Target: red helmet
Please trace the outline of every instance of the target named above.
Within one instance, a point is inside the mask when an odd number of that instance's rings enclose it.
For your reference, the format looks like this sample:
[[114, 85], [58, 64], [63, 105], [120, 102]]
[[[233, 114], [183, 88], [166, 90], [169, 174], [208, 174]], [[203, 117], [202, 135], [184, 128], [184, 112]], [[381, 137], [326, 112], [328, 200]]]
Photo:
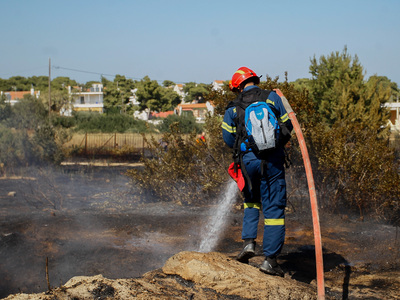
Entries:
[[254, 83], [259, 85], [260, 79], [256, 74], [255, 72], [250, 69], [246, 67], [240, 67], [233, 75], [231, 80], [229, 84], [231, 90], [239, 88], [240, 85], [246, 80], [250, 78], [254, 78]]

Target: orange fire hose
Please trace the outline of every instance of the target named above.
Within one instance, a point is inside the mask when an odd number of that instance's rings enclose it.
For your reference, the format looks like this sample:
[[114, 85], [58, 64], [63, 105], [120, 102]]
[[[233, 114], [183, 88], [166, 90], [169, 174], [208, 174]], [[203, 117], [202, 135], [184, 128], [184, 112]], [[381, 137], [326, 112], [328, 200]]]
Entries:
[[279, 89], [275, 89], [275, 91], [281, 98], [284, 106], [290, 118], [294, 128], [301, 150], [305, 168], [309, 190], [312, 214], [314, 232], [315, 248], [316, 262], [317, 284], [317, 293], [318, 299], [325, 299], [324, 277], [323, 268], [323, 260], [322, 247], [320, 226], [316, 193], [312, 171], [311, 165], [306, 145], [302, 131], [295, 114], [288, 101], [281, 91]]

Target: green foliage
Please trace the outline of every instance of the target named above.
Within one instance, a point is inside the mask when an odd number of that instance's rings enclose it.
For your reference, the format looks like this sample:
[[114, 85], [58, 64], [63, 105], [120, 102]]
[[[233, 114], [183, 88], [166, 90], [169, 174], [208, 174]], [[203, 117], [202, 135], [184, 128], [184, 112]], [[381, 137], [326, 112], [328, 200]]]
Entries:
[[11, 107], [11, 113], [5, 118], [0, 126], [0, 165], [10, 168], [25, 165], [47, 163], [57, 163], [61, 161], [63, 157], [61, 146], [62, 142], [68, 137], [63, 130], [60, 131], [49, 123], [48, 113], [42, 102], [29, 95]]
[[67, 129], [70, 129], [76, 126], [76, 118], [67, 116], [61, 116], [56, 114], [52, 114], [51, 117], [50, 121], [53, 126], [55, 127], [59, 127]]
[[368, 213], [380, 217], [386, 216], [390, 211], [393, 219], [399, 212], [400, 179], [398, 172], [398, 163], [395, 159], [395, 153], [393, 148], [389, 147], [389, 130], [386, 126], [388, 119], [388, 110], [382, 107], [382, 103], [389, 101], [393, 93], [393, 85], [384, 78], [376, 76], [371, 76], [366, 83], [363, 79], [363, 69], [356, 57], [353, 61], [345, 49], [342, 54], [334, 53], [327, 57], [321, 57], [318, 63], [314, 56], [310, 70], [314, 78], [308, 83], [310, 93], [322, 120], [311, 132], [311, 139], [319, 164], [319, 168], [323, 174], [322, 190], [333, 207], [338, 208], [357, 209], [361, 215]]
[[131, 116], [123, 114], [112, 114], [108, 115], [88, 112], [78, 112], [74, 113], [74, 117], [76, 125], [75, 131], [92, 132], [117, 132], [121, 133], [126, 132], [136, 132], [140, 133], [147, 132], [152, 132], [152, 128], [144, 121], [135, 119]]
[[188, 134], [193, 132], [197, 133], [201, 133], [203, 129], [202, 125], [198, 123], [196, 123], [196, 120], [193, 115], [178, 116], [178, 115], [173, 114], [163, 119], [162, 123], [158, 126], [159, 131], [163, 133], [166, 132], [170, 132], [171, 126], [173, 124], [178, 127], [180, 132], [184, 134]]
[[6, 104], [6, 99], [5, 95], [1, 95], [0, 98], [0, 125], [2, 121], [8, 119], [11, 115], [11, 105], [7, 103]]
[[[71, 79], [68, 77], [57, 77], [51, 80], [51, 89], [54, 90], [66, 90], [68, 86], [74, 87], [79, 85], [76, 81]], [[41, 89], [48, 88], [48, 83]]]
[[34, 84], [34, 82], [28, 78], [27, 78], [20, 76], [13, 76], [6, 80], [1, 80], [0, 83], [0, 90], [3, 91], [29, 91], [31, 88], [32, 84]]
[[356, 55], [353, 59], [347, 52], [346, 46], [342, 53], [336, 52], [327, 57], [321, 56], [319, 60], [314, 57], [311, 61], [310, 72], [312, 75], [312, 79], [310, 82], [310, 87], [311, 97], [316, 105], [317, 110], [323, 122], [331, 125], [337, 120], [343, 118], [347, 118], [349, 113], [353, 113], [356, 117], [360, 115], [358, 110], [361, 106], [356, 104], [358, 104], [362, 93], [364, 74], [363, 69]]
[[[48, 91], [48, 76], [34, 76], [26, 78], [21, 76], [15, 76], [8, 79], [0, 79], [0, 91], [29, 91], [33, 87], [37, 91], [41, 91], [42, 93]], [[68, 85], [72, 86], [76, 86], [79, 84], [74, 80], [69, 79], [71, 78], [65, 77], [58, 77], [51, 80], [52, 89], [60, 90], [67, 87]]]
[[168, 80], [164, 80], [163, 82], [163, 86], [166, 87], [171, 87], [175, 86], [175, 83], [172, 81]]
[[171, 89], [160, 86], [156, 80], [152, 80], [146, 75], [137, 85], [138, 89], [136, 93], [137, 99], [140, 103], [139, 107], [141, 111], [147, 108], [151, 111], [158, 111], [160, 112], [172, 110], [176, 105], [180, 103], [180, 98], [178, 94]]
[[130, 97], [132, 94], [131, 90], [135, 88], [135, 82], [131, 79], [126, 79], [125, 76], [116, 75], [113, 82], [109, 81], [105, 79], [102, 80], [104, 87], [104, 96], [103, 100], [104, 102], [104, 106], [106, 113], [115, 113], [126, 112], [126, 107], [129, 102]]
[[198, 101], [199, 103], [204, 102], [204, 98], [206, 97], [209, 92], [210, 88], [208, 85], [202, 83], [198, 84], [194, 82], [189, 82], [184, 85], [183, 90], [187, 95], [185, 97], [185, 102], [191, 102], [194, 100]]
[[30, 95], [26, 95], [23, 99], [16, 103], [12, 108], [12, 112], [11, 116], [7, 121], [9, 127], [13, 127], [19, 129], [28, 129], [33, 130], [42, 125], [45, 121], [48, 112], [46, 108], [42, 102]]

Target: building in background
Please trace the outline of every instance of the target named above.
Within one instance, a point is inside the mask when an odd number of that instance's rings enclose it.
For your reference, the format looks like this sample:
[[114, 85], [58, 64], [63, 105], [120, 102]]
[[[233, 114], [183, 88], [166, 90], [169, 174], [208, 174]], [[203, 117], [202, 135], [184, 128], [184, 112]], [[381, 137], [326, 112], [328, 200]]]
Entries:
[[83, 91], [73, 92], [71, 86], [68, 87], [68, 91], [71, 96], [71, 101], [73, 111], [87, 111], [103, 113], [104, 109], [103, 96], [104, 98], [103, 91], [103, 85], [100, 83], [94, 83], [90, 89]]
[[398, 98], [397, 97], [397, 101], [393, 101], [385, 103], [384, 106], [390, 110], [390, 115], [389, 124], [391, 131], [395, 131], [400, 132], [400, 103]]
[[191, 113], [195, 117], [197, 122], [202, 123], [204, 122], [208, 113], [212, 115], [214, 114], [214, 106], [212, 102], [208, 101], [204, 103], [182, 103], [178, 105], [175, 109], [175, 113], [180, 116]]
[[3, 91], [0, 92], [0, 96], [3, 96], [3, 94], [6, 98], [6, 103], [8, 103], [11, 105], [13, 105], [18, 102], [18, 101], [23, 99], [25, 95], [29, 95], [33, 96], [37, 99], [38, 99], [40, 95], [40, 91], [35, 91], [33, 87], [32, 87], [30, 91], [7, 91], [3, 92]]

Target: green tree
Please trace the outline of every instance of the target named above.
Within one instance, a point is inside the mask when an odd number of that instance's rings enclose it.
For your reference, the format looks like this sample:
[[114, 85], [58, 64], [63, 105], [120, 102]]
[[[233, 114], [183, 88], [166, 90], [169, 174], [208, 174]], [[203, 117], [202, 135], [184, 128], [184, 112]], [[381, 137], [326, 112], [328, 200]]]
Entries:
[[131, 90], [135, 88], [135, 83], [132, 79], [128, 79], [124, 76], [116, 75], [113, 82], [107, 80], [103, 77], [102, 81], [104, 86], [104, 107], [107, 113], [117, 113], [126, 112], [126, 107], [132, 94]]
[[151, 111], [167, 111], [173, 109], [176, 105], [180, 103], [180, 98], [178, 94], [171, 89], [160, 86], [156, 80], [152, 80], [146, 75], [137, 85], [137, 90], [136, 95], [139, 102], [140, 102], [139, 107], [141, 111], [147, 108]]
[[316, 105], [317, 111], [324, 122], [331, 125], [342, 116], [347, 114], [350, 106], [354, 106], [350, 109], [355, 109], [355, 105], [357, 104], [363, 87], [364, 74], [363, 69], [356, 55], [353, 59], [347, 52], [346, 46], [342, 53], [336, 52], [327, 57], [321, 56], [318, 61], [315, 56], [311, 60], [310, 71], [312, 78], [310, 83], [311, 97]]
[[17, 102], [12, 108], [12, 116], [8, 120], [9, 127], [20, 129], [26, 129], [33, 130], [42, 125], [48, 115], [48, 111], [41, 101], [30, 95], [25, 95], [23, 99]]
[[198, 101], [199, 103], [204, 102], [204, 99], [208, 93], [209, 93], [210, 89], [208, 85], [202, 83], [198, 84], [194, 82], [189, 82], [184, 85], [183, 89], [186, 94], [185, 98], [185, 102], [190, 102], [194, 100]]
[[388, 121], [388, 110], [382, 107], [382, 103], [389, 101], [393, 93], [392, 86], [386, 79], [376, 76], [371, 76], [366, 83], [363, 79], [363, 69], [357, 58], [353, 60], [345, 48], [342, 54], [334, 53], [327, 57], [322, 56], [317, 63], [315, 56], [311, 61], [310, 69], [313, 77], [310, 83], [310, 94], [316, 106], [322, 121], [311, 133], [313, 143], [319, 163], [319, 169], [323, 172], [325, 192], [330, 199], [329, 203], [336, 207], [357, 208], [362, 216], [365, 212], [376, 213], [381, 217], [390, 210], [395, 210], [399, 208], [399, 201], [396, 195], [400, 194], [400, 180], [393, 150], [388, 145], [389, 129], [386, 125]]
[[168, 80], [164, 80], [163, 82], [163, 86], [166, 87], [171, 87], [175, 86], [175, 83], [172, 81]]

